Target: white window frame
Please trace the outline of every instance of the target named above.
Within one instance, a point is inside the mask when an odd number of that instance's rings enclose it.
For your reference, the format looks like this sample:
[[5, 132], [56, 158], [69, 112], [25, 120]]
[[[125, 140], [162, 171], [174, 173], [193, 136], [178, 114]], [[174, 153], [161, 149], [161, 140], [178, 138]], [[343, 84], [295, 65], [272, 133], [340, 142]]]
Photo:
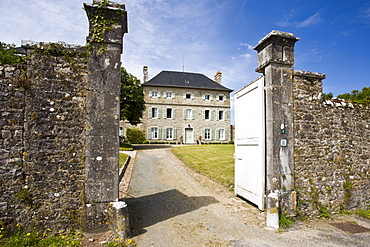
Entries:
[[185, 114], [185, 119], [192, 119], [192, 109], [186, 109], [186, 114], [185, 112], [186, 116]]
[[173, 138], [174, 134], [174, 132], [173, 128], [166, 128], [166, 139], [171, 140], [175, 139]]
[[[217, 95], [217, 99], [216, 97], [217, 101], [223, 102], [226, 101], [226, 95], [222, 94]], [[221, 101], [220, 98], [220, 97], [222, 97]]]
[[[173, 119], [173, 109], [171, 108], [167, 108], [165, 109], [166, 113], [165, 112], [166, 115], [166, 119]], [[171, 113], [171, 115], [172, 116], [168, 117], [168, 113], [169, 109]]]
[[[193, 100], [194, 98], [194, 94], [191, 93], [191, 92], [187, 92], [183, 94], [183, 98], [186, 100]], [[189, 98], [188, 96], [189, 94]]]
[[151, 113], [152, 118], [155, 119], [153, 118], [158, 118], [158, 108], [154, 107], [152, 108], [151, 109], [152, 112]]
[[225, 129], [219, 129], [218, 128], [217, 133], [218, 140], [226, 140], [225, 136], [226, 132], [225, 134]]
[[[207, 120], [211, 120], [211, 110], [207, 109], [205, 109], [204, 112], [204, 119]], [[207, 116], [206, 111], [207, 113], [208, 111], [208, 119]]]
[[211, 129], [207, 128], [208, 129], [204, 129], [204, 140], [211, 140]]
[[159, 138], [159, 134], [158, 127], [151, 127], [151, 139], [159, 139], [158, 136]]
[[218, 116], [217, 114], [217, 119], [220, 121], [224, 121], [225, 119], [225, 111], [221, 110], [220, 110], [217, 112]]
[[151, 97], [155, 98], [159, 98], [160, 97], [160, 93], [156, 91], [152, 91], [151, 96]]
[[173, 98], [173, 95], [172, 94], [174, 93], [170, 92], [166, 92], [165, 95], [166, 98]]

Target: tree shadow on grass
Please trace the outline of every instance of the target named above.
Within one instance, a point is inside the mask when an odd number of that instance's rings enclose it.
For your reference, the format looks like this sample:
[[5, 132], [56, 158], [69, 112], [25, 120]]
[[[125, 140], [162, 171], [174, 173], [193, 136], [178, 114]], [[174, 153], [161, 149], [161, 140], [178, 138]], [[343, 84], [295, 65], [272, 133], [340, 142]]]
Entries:
[[147, 227], [166, 220], [198, 209], [205, 206], [218, 202], [215, 198], [208, 196], [188, 196], [175, 189], [170, 190], [150, 195], [138, 197], [139, 198], [127, 198], [126, 201], [129, 210], [130, 224], [133, 236], [137, 236], [146, 232], [145, 228]]

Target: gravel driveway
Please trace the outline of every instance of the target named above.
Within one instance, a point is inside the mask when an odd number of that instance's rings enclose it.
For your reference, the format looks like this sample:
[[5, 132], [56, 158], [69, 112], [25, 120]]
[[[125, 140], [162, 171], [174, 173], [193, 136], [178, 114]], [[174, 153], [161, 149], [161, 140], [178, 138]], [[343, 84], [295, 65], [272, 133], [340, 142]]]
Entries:
[[[170, 148], [161, 146], [142, 146], [142, 150], [138, 150], [126, 201], [128, 205], [133, 239], [139, 246], [164, 246], [168, 247], [185, 246], [316, 246], [369, 246], [370, 232], [350, 234], [330, 225], [325, 221], [316, 220], [314, 224], [304, 223], [298, 224], [287, 232], [276, 232], [264, 230], [265, 216], [258, 209], [237, 197], [226, 188], [192, 171], [173, 155]], [[355, 219], [365, 226], [370, 226], [369, 221]]]

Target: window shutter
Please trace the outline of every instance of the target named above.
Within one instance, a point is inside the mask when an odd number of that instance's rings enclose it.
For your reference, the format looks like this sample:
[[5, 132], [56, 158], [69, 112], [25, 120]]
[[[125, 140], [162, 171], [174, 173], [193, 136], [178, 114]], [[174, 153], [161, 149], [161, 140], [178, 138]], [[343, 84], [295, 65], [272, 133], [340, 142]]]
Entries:
[[203, 108], [202, 113], [202, 119], [205, 120], [205, 110]]
[[175, 127], [173, 130], [173, 139], [177, 139], [177, 130]]
[[149, 107], [148, 110], [148, 118], [151, 119], [152, 117], [152, 107]]
[[219, 110], [217, 110], [216, 113], [216, 120], [220, 120], [219, 117]]
[[225, 140], [228, 141], [229, 137], [228, 136], [228, 132], [230, 132], [226, 129], [223, 131], [225, 131], [224, 135], [225, 133]]
[[213, 95], [210, 95], [210, 100], [213, 100]]
[[202, 98], [204, 101], [206, 96], [204, 94], [203, 93]]
[[195, 116], [194, 111], [194, 110], [191, 110], [191, 119], [194, 119], [194, 114]]
[[191, 94], [191, 98], [193, 101], [194, 98], [194, 94]]
[[161, 109], [159, 108], [157, 108], [157, 116], [159, 120], [161, 117]]
[[176, 98], [175, 97], [175, 93], [172, 93], [172, 99]]
[[151, 129], [149, 126], [147, 129], [147, 139], [150, 140], [151, 138]]
[[160, 98], [161, 97], [161, 93], [159, 92], [157, 92], [157, 97]]
[[214, 110], [210, 110], [209, 115], [210, 113], [210, 120], [213, 121]]
[[225, 114], [225, 120], [229, 120], [230, 118], [230, 111], [229, 110], [225, 111], [226, 116]]
[[183, 98], [186, 99], [186, 94], [187, 93], [183, 94]]
[[214, 131], [215, 133], [214, 129], [211, 129], [211, 140], [214, 140], [215, 135]]
[[165, 139], [163, 140], [167, 139], [167, 135], [166, 137], [167, 132], [167, 128], [163, 128], [163, 138], [161, 139]]
[[152, 97], [152, 91], [149, 91], [149, 97]]
[[202, 138], [200, 139], [205, 140], [205, 129], [203, 129], [202, 128], [201, 133]]
[[186, 109], [183, 109], [183, 119], [186, 119]]
[[167, 117], [167, 108], [163, 108], [163, 118], [166, 119]]
[[174, 113], [176, 113], [176, 109], [174, 107], [172, 110], [172, 119], [175, 119], [176, 114]]
[[158, 139], [161, 139], [162, 129], [163, 128], [158, 128]]

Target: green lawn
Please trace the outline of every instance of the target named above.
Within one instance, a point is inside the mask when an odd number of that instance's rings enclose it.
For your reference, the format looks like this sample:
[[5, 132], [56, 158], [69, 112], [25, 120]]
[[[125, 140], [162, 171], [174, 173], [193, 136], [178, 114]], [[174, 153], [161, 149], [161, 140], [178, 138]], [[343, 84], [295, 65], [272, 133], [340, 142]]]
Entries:
[[119, 167], [121, 168], [124, 164], [128, 156], [128, 155], [123, 153], [119, 153]]
[[192, 146], [187, 146], [175, 147], [173, 150], [174, 154], [176, 155], [188, 165], [197, 171], [227, 186], [234, 187], [234, 145], [194, 145]]

